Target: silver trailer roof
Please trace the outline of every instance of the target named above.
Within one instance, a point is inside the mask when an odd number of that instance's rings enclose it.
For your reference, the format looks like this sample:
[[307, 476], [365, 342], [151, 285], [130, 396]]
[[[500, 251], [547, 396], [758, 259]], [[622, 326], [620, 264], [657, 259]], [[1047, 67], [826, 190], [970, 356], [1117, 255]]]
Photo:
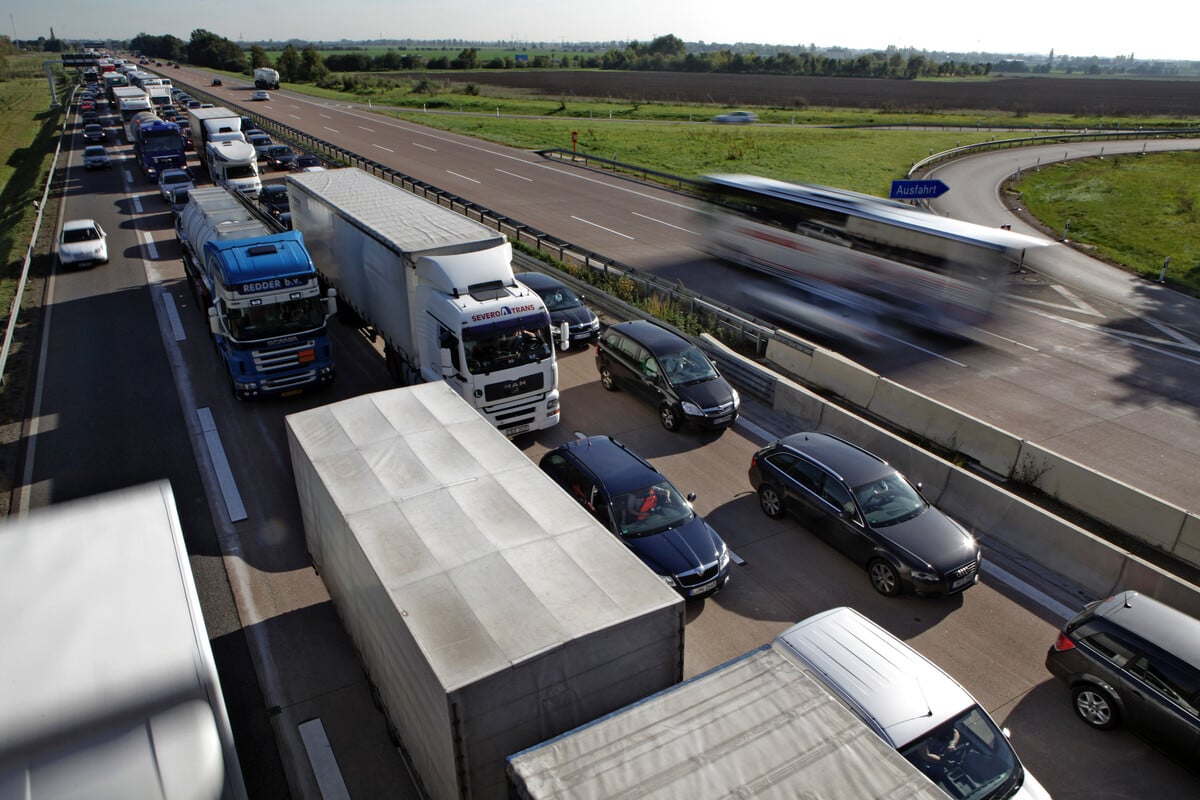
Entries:
[[511, 757], [508, 768], [519, 797], [531, 800], [604, 800], [615, 797], [709, 800], [750, 796], [764, 800], [810, 798], [832, 800], [946, 800], [941, 791], [825, 690], [805, 669], [774, 644], [759, 649], [636, 704]]
[[452, 248], [452, 252], [468, 252], [463, 243], [472, 242], [482, 243], [469, 249], [475, 250], [497, 245], [507, 241], [504, 236], [482, 224], [356, 168], [343, 168], [318, 172], [289, 174], [287, 180], [289, 184], [335, 208], [347, 219], [401, 255], [417, 252], [437, 251], [441, 248]]
[[[347, 563], [346, 547], [359, 550], [375, 574], [355, 577], [353, 590], [376, 585], [384, 587], [444, 690], [451, 692], [598, 631], [680, 604], [680, 598], [486, 420], [441, 381], [356, 397], [286, 417], [289, 441], [309, 548], [316, 562]], [[323, 572], [328, 580], [339, 571], [334, 565]]]

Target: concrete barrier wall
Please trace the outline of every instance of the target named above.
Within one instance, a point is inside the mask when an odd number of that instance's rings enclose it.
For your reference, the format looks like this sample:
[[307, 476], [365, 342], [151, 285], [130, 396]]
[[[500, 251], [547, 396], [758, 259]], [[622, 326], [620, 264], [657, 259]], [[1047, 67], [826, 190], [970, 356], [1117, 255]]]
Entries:
[[879, 376], [859, 364], [838, 354], [819, 349], [814, 351], [810, 371], [807, 380], [860, 408], [866, 408], [871, 401]]
[[1022, 443], [1017, 437], [886, 378], [881, 377], [876, 385], [874, 395], [866, 409], [873, 415], [914, 433], [952, 452], [959, 452], [973, 459], [987, 469], [1001, 475], [1011, 475]]
[[1177, 556], [1193, 564], [1200, 564], [1200, 516], [1189, 513], [1186, 518], [1182, 527], [1179, 538], [1172, 551]]
[[1179, 539], [1187, 513], [1184, 509], [1172, 505], [1031, 442], [1024, 442], [1013, 477], [1029, 484], [1071, 507], [1083, 510], [1090, 516], [1166, 552], [1171, 552]]

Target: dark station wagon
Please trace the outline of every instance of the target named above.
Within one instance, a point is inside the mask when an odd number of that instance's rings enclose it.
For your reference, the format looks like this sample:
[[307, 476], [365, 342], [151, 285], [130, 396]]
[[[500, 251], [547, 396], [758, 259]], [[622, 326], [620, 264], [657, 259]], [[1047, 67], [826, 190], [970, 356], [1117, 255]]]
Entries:
[[850, 558], [866, 567], [874, 589], [890, 597], [905, 589], [920, 595], [952, 595], [977, 583], [982, 553], [973, 536], [927, 501], [915, 486], [886, 461], [851, 443], [829, 434], [810, 432], [789, 435], [754, 453], [749, 469], [749, 482], [757, 493], [761, 510], [774, 519], [789, 513]]

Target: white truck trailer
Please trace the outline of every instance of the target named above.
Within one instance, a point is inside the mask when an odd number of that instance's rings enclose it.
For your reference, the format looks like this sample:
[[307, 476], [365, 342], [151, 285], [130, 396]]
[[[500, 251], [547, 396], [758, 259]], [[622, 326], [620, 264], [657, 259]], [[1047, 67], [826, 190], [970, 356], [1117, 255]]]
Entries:
[[288, 416], [286, 428], [308, 550], [360, 655], [383, 708], [426, 794], [436, 800], [504, 797], [506, 756], [672, 685], [682, 678], [684, 601], [459, 396], [441, 381], [365, 395]]
[[280, 76], [277, 70], [270, 68], [256, 68], [253, 73], [255, 88], [260, 89], [280, 89]]
[[512, 797], [524, 800], [604, 800], [617, 797], [705, 800], [746, 797], [768, 800], [822, 799], [833, 800], [946, 800], [946, 796], [915, 767], [878, 737], [779, 644], [759, 648], [710, 671], [582, 727], [511, 756], [507, 763]]
[[161, 482], [51, 506], [0, 526], [0, 608], [4, 608], [4, 654], [0, 661], [0, 797], [178, 798], [235, 800], [246, 797], [237, 753], [194, 582], [171, 487]]
[[498, 231], [355, 168], [287, 175], [292, 227], [302, 232], [316, 267], [328, 285], [337, 288], [339, 303], [348, 307], [384, 340], [389, 369], [401, 384], [443, 380], [508, 436], [551, 427], [559, 422], [558, 379], [549, 314], [540, 296], [514, 280], [511, 245]]
[[188, 122], [197, 156], [214, 183], [240, 193], [249, 198], [256, 198], [261, 189], [257, 152], [246, 140], [241, 128], [241, 115], [223, 107], [188, 109]]

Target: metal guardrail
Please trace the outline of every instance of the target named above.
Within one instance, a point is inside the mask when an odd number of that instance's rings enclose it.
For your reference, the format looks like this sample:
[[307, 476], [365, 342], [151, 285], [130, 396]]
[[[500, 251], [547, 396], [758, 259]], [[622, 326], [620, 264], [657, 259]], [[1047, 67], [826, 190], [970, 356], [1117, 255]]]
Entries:
[[906, 175], [910, 177], [938, 163], [978, 152], [1008, 148], [1079, 142], [1091, 142], [1111, 140], [1173, 138], [1191, 138], [1200, 135], [1200, 128], [1182, 128], [1178, 129], [1124, 130], [1071, 133], [1061, 133], [1048, 135], [1002, 139], [962, 146], [930, 155], [926, 158], [913, 163]]

